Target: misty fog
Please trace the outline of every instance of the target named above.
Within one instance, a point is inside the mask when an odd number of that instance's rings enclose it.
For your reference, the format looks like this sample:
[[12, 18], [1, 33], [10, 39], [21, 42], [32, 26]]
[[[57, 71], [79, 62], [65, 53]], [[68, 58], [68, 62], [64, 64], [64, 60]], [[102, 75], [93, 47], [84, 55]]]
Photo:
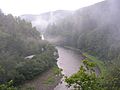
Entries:
[[[53, 10], [49, 6], [49, 1], [48, 4], [49, 10], [46, 12], [38, 14], [33, 14], [34, 12], [26, 15], [27, 11], [19, 16], [13, 16], [13, 13], [9, 14], [4, 13], [4, 10], [0, 9], [0, 90], [120, 90], [120, 4], [120, 0], [107, 0], [99, 1], [93, 4], [89, 2], [82, 6], [82, 3], [78, 9], [64, 10]], [[66, 5], [67, 0], [62, 6]], [[69, 0], [68, 5], [72, 3]], [[32, 12], [32, 3], [30, 9]], [[39, 6], [37, 10], [41, 10]], [[19, 9], [16, 13], [20, 13]], [[27, 2], [23, 2], [23, 5]], [[57, 4], [55, 4], [55, 5], [57, 9]], [[2, 5], [0, 8], [4, 8]], [[74, 9], [75, 7], [73, 2]], [[81, 3], [85, 1], [81, 1]]]

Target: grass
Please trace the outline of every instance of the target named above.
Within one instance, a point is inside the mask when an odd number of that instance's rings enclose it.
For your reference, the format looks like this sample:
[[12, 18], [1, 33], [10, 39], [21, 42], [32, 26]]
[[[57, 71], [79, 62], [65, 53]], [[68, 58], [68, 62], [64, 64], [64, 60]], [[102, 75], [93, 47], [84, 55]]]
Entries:
[[60, 75], [62, 70], [63, 69], [61, 69], [57, 67], [53, 67], [53, 71], [54, 75]]
[[55, 83], [56, 79], [54, 78], [57, 76], [61, 76], [61, 73], [62, 69], [60, 69], [56, 66], [55, 65], [52, 69], [52, 71], [53, 75], [49, 76], [44, 82], [44, 84], [51, 85], [54, 83]]
[[45, 81], [44, 80], [44, 84], [51, 85], [55, 82], [55, 80], [52, 76], [50, 77]]
[[35, 90], [35, 88], [33, 87], [30, 87], [26, 88], [26, 90]]
[[105, 76], [107, 72], [106, 65], [105, 67], [104, 61], [103, 63], [100, 59], [99, 61], [98, 58], [90, 55], [86, 53], [83, 53], [83, 55], [92, 61], [99, 67], [101, 74], [101, 76]]
[[56, 66], [55, 66], [53, 67], [52, 67], [47, 71], [40, 75], [37, 76], [39, 77], [37, 77], [33, 80], [27, 82], [19, 88], [21, 89], [19, 90], [38, 90], [38, 88], [42, 88], [42, 90], [50, 90], [48, 89], [52, 90], [60, 81], [62, 77], [60, 70], [62, 69], [60, 69]]

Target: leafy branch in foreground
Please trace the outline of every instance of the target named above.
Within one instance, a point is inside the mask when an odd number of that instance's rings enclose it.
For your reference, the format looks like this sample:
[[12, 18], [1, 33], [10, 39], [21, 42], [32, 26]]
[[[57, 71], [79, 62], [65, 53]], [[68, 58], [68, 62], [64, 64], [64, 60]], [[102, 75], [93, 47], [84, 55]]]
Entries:
[[84, 61], [83, 59], [83, 62], [84, 66], [81, 66], [79, 71], [71, 76], [72, 77], [67, 78], [69, 77], [66, 77], [65, 81], [68, 85], [68, 87], [72, 87], [76, 90], [104, 90], [102, 88], [102, 84], [100, 83], [102, 79], [98, 76], [96, 74], [94, 69], [95, 65], [93, 62], [89, 62], [89, 61], [85, 59]]

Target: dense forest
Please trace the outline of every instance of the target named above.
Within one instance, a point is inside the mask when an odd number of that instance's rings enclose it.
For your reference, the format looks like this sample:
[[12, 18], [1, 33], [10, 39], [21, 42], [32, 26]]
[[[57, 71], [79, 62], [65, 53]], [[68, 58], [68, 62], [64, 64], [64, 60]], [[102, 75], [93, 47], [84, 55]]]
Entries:
[[[83, 8], [78, 10], [73, 14], [64, 19], [62, 19], [59, 23], [55, 24], [49, 25], [46, 30], [46, 37], [50, 38], [54, 38], [53, 40], [57, 41], [57, 44], [64, 46], [68, 46], [73, 47], [79, 49], [83, 52], [85, 52], [96, 57], [104, 63], [107, 68], [107, 75], [103, 77], [106, 83], [106, 84], [102, 86], [106, 86], [105, 90], [119, 90], [120, 88], [120, 35], [120, 17], [119, 19], [120, 13], [120, 4], [119, 6], [120, 1], [118, 0], [107, 0], [102, 2], [101, 2], [91, 6]], [[89, 89], [91, 90], [93, 90], [94, 89]], [[84, 89], [87, 90], [89, 90], [88, 89]]]
[[[35, 27], [32, 27], [32, 24], [23, 20], [22, 20], [18, 17], [14, 17], [11, 15], [4, 15], [1, 10], [0, 13], [0, 90], [15, 90], [11, 87], [10, 89], [11, 82], [13, 86], [17, 86], [23, 83], [27, 80], [31, 80], [32, 79], [39, 74], [40, 74], [52, 67], [56, 65], [56, 60], [58, 57], [58, 55], [54, 53], [58, 51], [50, 44], [46, 41], [41, 39], [40, 34], [41, 33], [37, 31]], [[31, 55], [33, 55], [33, 57], [31, 58], [27, 57]], [[9, 86], [5, 86], [6, 83]]]
[[[65, 76], [64, 80], [67, 84], [68, 87], [72, 87], [76, 90], [120, 90], [120, 17], [120, 0], [106, 0], [96, 4], [73, 11], [68, 12], [64, 10], [52, 13], [51, 12], [43, 14], [34, 20], [29, 20], [31, 17], [35, 17], [30, 15], [21, 17], [14, 17], [10, 14], [6, 15], [0, 10], [0, 90], [20, 90], [19, 86], [23, 85], [27, 81], [34, 79], [35, 77], [44, 73], [44, 72], [57, 66], [57, 58], [59, 57], [57, 49], [52, 44], [64, 47], [65, 48], [70, 49], [77, 52], [82, 58], [83, 63], [80, 67], [79, 72], [75, 73], [69, 77]], [[47, 40], [42, 40], [42, 34], [38, 31], [42, 31], [46, 39]], [[54, 82], [50, 77], [47, 82]], [[35, 20], [40, 21], [37, 25]], [[54, 71], [61, 73], [62, 70]], [[28, 22], [23, 19], [28, 18]], [[55, 78], [60, 76], [55, 74]], [[42, 22], [42, 19], [45, 20], [45, 23]], [[45, 25], [44, 28], [40, 25]], [[29, 22], [32, 21], [32, 24]], [[95, 71], [98, 70], [98, 73]], [[36, 27], [33, 26], [37, 26], [37, 30]], [[50, 41], [51, 43], [47, 42]]]

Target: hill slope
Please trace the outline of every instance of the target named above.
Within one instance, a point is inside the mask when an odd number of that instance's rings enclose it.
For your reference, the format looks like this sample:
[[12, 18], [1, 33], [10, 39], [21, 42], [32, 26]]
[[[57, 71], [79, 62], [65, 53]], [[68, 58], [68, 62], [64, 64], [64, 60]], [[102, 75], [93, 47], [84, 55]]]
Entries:
[[[36, 29], [35, 27], [32, 27], [32, 24], [20, 19], [21, 18], [16, 18], [11, 15], [4, 15], [1, 11], [0, 13], [0, 90], [3, 87], [5, 90], [4, 85], [1, 85], [2, 84], [12, 80], [14, 85], [19, 85], [23, 83], [27, 80], [33, 79], [36, 76], [42, 73], [52, 67], [56, 65], [56, 60], [57, 56], [53, 55], [55, 54], [53, 53], [58, 51], [50, 44], [47, 41], [41, 40], [40, 34]], [[31, 55], [34, 57], [32, 58], [27, 58], [25, 57], [29, 56]]]
[[58, 24], [50, 25], [47, 28], [46, 33], [46, 37], [51, 38], [52, 41], [57, 41], [53, 43], [55, 43], [59, 44], [63, 46], [69, 46], [74, 47], [79, 49], [83, 52], [86, 52], [96, 57], [104, 63], [107, 68], [107, 72], [108, 76], [105, 77], [103, 82], [104, 82], [106, 89], [104, 90], [119, 90], [120, 88], [120, 82], [119, 84], [120, 78], [120, 54], [120, 11], [120, 0], [107, 0], [102, 2], [101, 2], [94, 5], [77, 10], [74, 14], [64, 19], [60, 22]]
[[20, 16], [21, 18], [26, 20], [27, 21], [33, 22], [32, 23], [32, 25], [37, 27], [38, 30], [42, 29], [41, 30], [47, 27], [48, 24], [54, 24], [58, 22], [59, 22], [59, 20], [63, 19], [68, 16], [72, 14], [74, 12], [72, 11], [58, 10], [56, 11], [54, 11], [45, 13], [38, 15], [30, 15], [32, 14], [26, 15], [22, 15]]

